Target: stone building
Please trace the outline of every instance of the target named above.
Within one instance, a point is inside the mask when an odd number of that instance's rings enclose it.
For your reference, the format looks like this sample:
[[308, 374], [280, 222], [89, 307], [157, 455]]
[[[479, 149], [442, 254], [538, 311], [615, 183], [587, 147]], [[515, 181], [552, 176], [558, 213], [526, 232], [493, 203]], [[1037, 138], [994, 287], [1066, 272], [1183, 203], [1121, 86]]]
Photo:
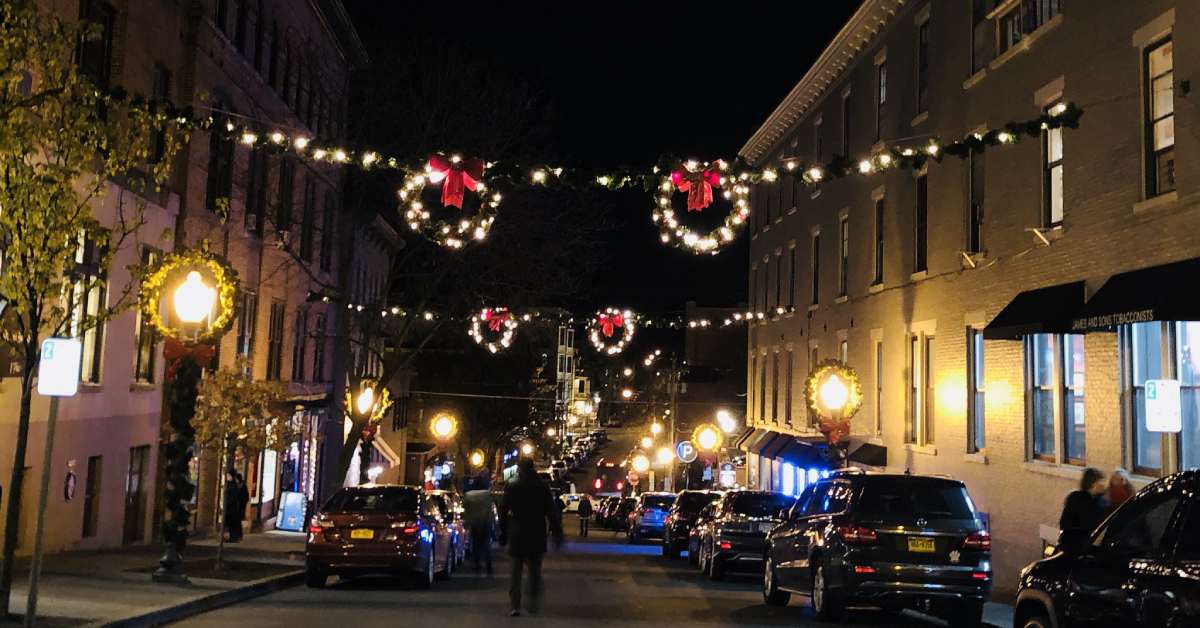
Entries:
[[[778, 168], [780, 181], [756, 186], [750, 228], [752, 309], [766, 316], [749, 331], [747, 416], [758, 431], [748, 443], [752, 482], [798, 492], [814, 474], [786, 456], [755, 455], [778, 434], [819, 442], [803, 401], [802, 384], [813, 363], [833, 356], [847, 361], [860, 375], [865, 401], [853, 422], [853, 442], [886, 446], [886, 469], [951, 475], [964, 480], [992, 530], [997, 589], [1013, 590], [1020, 567], [1040, 556], [1044, 539], [1053, 540], [1063, 496], [1076, 487], [1084, 466], [1130, 469], [1139, 485], [1165, 474], [1200, 465], [1200, 403], [1195, 380], [1199, 310], [1188, 283], [1200, 270], [1198, 162], [1189, 159], [1197, 121], [1188, 70], [1200, 57], [1188, 46], [1174, 56], [1173, 35], [1200, 27], [1200, 6], [1171, 0], [1072, 2], [1056, 0], [867, 0], [739, 153], [756, 166]], [[859, 174], [853, 165], [893, 147], [923, 149], [932, 140], [950, 141], [1039, 115], [1069, 101], [1085, 111], [1078, 130], [1052, 130], [960, 159], [932, 160], [919, 170], [896, 168]], [[1146, 380], [1176, 379], [1182, 387], [1182, 430], [1151, 432], [1145, 406]], [[848, 158], [852, 173], [809, 186], [786, 163], [827, 163], [837, 155]]]
[[[133, 246], [119, 252], [109, 273], [109, 295], [128, 283], [127, 264], [207, 239], [212, 249], [229, 257], [245, 288], [239, 318], [219, 346], [218, 361], [229, 365], [236, 354], [251, 359], [253, 377], [284, 381], [307, 435], [281, 456], [258, 455], [236, 461], [251, 483], [252, 503], [246, 517], [271, 523], [282, 491], [298, 491], [311, 498], [319, 471], [318, 435], [333, 395], [333, 305], [306, 302], [310, 288], [338, 285], [341, 242], [337, 228], [344, 175], [338, 169], [256, 150], [200, 131], [180, 153], [168, 190], [147, 201], [146, 222]], [[269, 131], [275, 129], [330, 141], [344, 140], [350, 71], [367, 59], [339, 0], [196, 0], [185, 2], [137, 2], [129, 0], [41, 0], [40, 5], [69, 19], [81, 17], [100, 24], [100, 38], [80, 52], [80, 62], [102, 87], [117, 87], [192, 108], [198, 116], [216, 114]], [[85, 357], [80, 395], [62, 401], [52, 469], [52, 495], [47, 514], [46, 550], [101, 547], [154, 541], [159, 520], [163, 365], [161, 343], [143, 327], [136, 311], [127, 311], [82, 337]], [[212, 526], [217, 466], [204, 458], [197, 468], [196, 528]], [[30, 473], [25, 479], [21, 536], [23, 553], [31, 549], [38, 473]], [[46, 412], [44, 399], [35, 397], [27, 466], [40, 469]], [[132, 192], [115, 184], [96, 214], [102, 221], [111, 217], [118, 204], [132, 202]], [[16, 385], [0, 381], [0, 406], [16, 410], [18, 399]], [[0, 468], [11, 468], [12, 437], [0, 437]], [[0, 413], [0, 427], [6, 435], [15, 431], [16, 411]], [[69, 474], [76, 478], [78, 490], [69, 501], [61, 490]]]

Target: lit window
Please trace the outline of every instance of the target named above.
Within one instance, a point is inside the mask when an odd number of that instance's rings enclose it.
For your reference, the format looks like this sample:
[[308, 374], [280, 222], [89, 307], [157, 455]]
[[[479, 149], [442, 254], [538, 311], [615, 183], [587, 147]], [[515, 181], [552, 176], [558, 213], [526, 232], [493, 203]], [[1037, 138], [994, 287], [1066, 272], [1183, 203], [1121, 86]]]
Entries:
[[1175, 190], [1175, 142], [1173, 96], [1173, 41], [1169, 38], [1157, 43], [1146, 51], [1144, 72], [1147, 79], [1146, 88], [1148, 92], [1145, 99], [1147, 111], [1146, 132], [1148, 138], [1147, 173], [1147, 196], [1153, 196]]

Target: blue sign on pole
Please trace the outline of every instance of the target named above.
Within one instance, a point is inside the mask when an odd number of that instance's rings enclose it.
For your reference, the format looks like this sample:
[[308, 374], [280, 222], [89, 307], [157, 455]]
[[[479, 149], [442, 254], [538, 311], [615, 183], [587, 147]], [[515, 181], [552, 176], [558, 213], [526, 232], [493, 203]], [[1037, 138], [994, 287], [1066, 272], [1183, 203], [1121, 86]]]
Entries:
[[685, 463], [690, 463], [696, 460], [698, 456], [698, 451], [691, 441], [686, 440], [678, 443], [676, 447], [676, 454], [679, 460]]

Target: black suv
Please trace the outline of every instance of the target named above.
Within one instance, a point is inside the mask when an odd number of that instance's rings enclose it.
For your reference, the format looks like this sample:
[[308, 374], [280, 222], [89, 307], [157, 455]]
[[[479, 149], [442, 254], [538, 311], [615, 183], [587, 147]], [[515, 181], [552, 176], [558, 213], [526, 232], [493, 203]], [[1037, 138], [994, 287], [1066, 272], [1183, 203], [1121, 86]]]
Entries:
[[720, 580], [726, 571], [756, 571], [762, 567], [764, 542], [768, 532], [778, 524], [781, 511], [790, 508], [795, 501], [793, 497], [780, 493], [761, 491], [738, 490], [727, 493], [715, 502], [712, 519], [706, 523], [703, 537], [699, 540], [699, 566], [713, 580]]
[[890, 610], [911, 608], [946, 616], [953, 626], [978, 626], [992, 584], [990, 535], [978, 519], [963, 482], [941, 477], [842, 471], [807, 488], [789, 511], [780, 515], [784, 522], [770, 532], [765, 553], [763, 595], [767, 604], [786, 605], [792, 592], [809, 596], [816, 617], [822, 620], [836, 619], [847, 605], [880, 607]]
[[699, 490], [684, 490], [677, 494], [675, 501], [667, 515], [663, 531], [662, 548], [662, 556], [672, 558], [679, 558], [681, 552], [687, 548], [689, 533], [694, 522], [702, 509], [720, 497], [721, 493], [717, 491]]
[[1019, 628], [1043, 628], [1079, 626], [1142, 626], [1173, 627], [1200, 626], [1200, 471], [1189, 470], [1153, 482], [1119, 508], [1091, 534], [1064, 532], [1055, 553], [1022, 569], [1013, 624]]

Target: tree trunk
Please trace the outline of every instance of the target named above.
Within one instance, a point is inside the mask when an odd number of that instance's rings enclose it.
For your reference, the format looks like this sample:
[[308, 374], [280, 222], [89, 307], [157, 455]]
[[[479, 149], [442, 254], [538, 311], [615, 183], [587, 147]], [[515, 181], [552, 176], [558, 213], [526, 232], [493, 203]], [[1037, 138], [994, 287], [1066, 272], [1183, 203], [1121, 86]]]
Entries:
[[5, 515], [5, 527], [3, 545], [3, 553], [0, 557], [0, 618], [8, 616], [14, 568], [14, 559], [18, 538], [18, 531], [21, 508], [22, 485], [25, 473], [25, 461], [31, 412], [32, 386], [37, 344], [31, 345], [27, 343], [25, 349], [24, 369], [21, 378], [21, 398], [18, 429], [14, 453], [13, 466], [8, 487], [8, 497]]

